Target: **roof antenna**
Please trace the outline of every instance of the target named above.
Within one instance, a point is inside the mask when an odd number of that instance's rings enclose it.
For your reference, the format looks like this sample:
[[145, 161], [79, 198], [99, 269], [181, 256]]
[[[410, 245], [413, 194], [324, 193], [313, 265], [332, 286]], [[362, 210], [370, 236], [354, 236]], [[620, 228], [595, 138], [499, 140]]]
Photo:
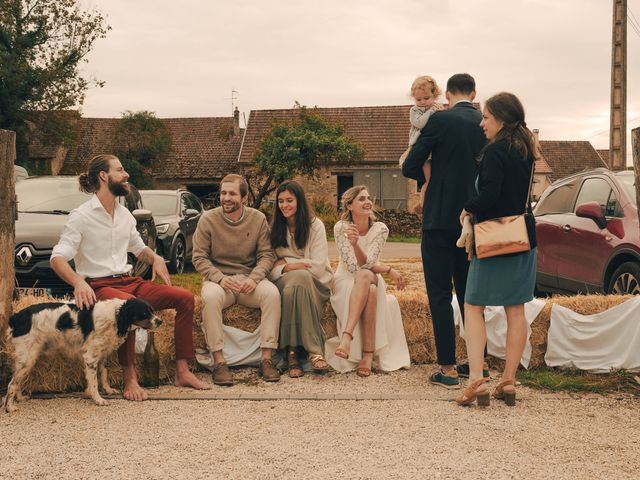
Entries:
[[237, 101], [239, 92], [232, 88], [231, 95], [231, 106], [232, 116], [235, 109], [235, 101], [236, 99]]

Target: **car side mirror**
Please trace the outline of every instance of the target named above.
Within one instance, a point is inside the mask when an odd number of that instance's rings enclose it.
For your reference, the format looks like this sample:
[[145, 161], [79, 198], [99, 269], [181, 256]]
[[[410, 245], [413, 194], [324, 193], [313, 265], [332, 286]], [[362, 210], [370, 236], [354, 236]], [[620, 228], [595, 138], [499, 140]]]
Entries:
[[607, 225], [607, 221], [602, 208], [597, 202], [593, 201], [594, 202], [588, 202], [579, 205], [576, 209], [576, 216], [584, 218], [588, 218], [593, 220], [597, 225], [600, 229], [604, 229]]
[[188, 218], [194, 217], [200, 214], [200, 213], [198, 210], [190, 208], [187, 208], [185, 212], [185, 216]]
[[152, 213], [150, 210], [144, 209], [136, 209], [132, 211], [132, 214], [137, 221], [150, 221], [152, 218]]

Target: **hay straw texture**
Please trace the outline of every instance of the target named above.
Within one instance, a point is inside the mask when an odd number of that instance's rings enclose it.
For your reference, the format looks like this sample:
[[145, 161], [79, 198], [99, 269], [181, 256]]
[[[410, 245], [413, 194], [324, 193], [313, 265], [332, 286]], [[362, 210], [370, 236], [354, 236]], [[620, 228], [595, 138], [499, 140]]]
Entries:
[[[436, 356], [431, 317], [425, 293], [419, 289], [394, 292], [399, 301], [407, 340], [412, 362], [418, 364], [435, 362]], [[533, 349], [530, 368], [543, 366], [547, 342], [547, 333], [550, 322], [551, 305], [557, 304], [582, 314], [593, 314], [606, 310], [627, 300], [629, 296], [613, 296], [592, 295], [571, 297], [554, 297], [547, 300], [547, 304], [533, 323], [531, 341]], [[25, 385], [27, 391], [53, 392], [82, 390], [84, 386], [84, 374], [80, 359], [68, 359], [55, 353], [49, 353], [41, 356], [35, 368]], [[158, 312], [164, 323], [155, 334], [156, 345], [160, 358], [160, 372], [161, 380], [167, 383], [172, 382], [175, 371], [175, 348], [173, 332], [175, 313], [172, 309]], [[225, 324], [251, 332], [260, 324], [260, 311], [235, 305], [224, 310]], [[200, 325], [201, 299], [196, 296], [196, 317], [194, 321], [193, 335], [195, 347], [205, 347], [205, 341]], [[112, 386], [122, 386], [122, 374], [114, 352], [108, 362], [109, 376]], [[323, 327], [328, 337], [336, 335], [336, 317], [327, 302], [323, 319]], [[14, 313], [34, 303], [57, 300], [46, 298], [26, 297], [13, 303]], [[466, 349], [463, 340], [458, 337], [457, 344], [458, 358], [464, 358]], [[11, 343], [9, 342], [5, 354], [11, 355]]]

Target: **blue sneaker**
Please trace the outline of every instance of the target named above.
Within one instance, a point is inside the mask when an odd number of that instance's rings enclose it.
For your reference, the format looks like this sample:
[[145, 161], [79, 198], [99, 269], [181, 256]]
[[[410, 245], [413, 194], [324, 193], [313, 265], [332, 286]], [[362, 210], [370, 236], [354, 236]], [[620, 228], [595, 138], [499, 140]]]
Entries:
[[440, 369], [438, 371], [429, 376], [429, 381], [434, 384], [441, 386], [448, 389], [460, 389], [460, 384], [458, 374], [455, 370], [452, 370], [446, 374]]

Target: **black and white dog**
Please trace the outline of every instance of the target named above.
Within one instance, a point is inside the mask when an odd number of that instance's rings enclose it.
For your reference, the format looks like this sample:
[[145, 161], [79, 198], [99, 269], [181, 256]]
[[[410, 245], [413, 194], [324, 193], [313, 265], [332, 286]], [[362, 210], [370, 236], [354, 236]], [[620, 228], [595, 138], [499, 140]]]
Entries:
[[108, 355], [125, 341], [129, 331], [134, 326], [149, 329], [157, 328], [162, 322], [154, 313], [153, 309], [146, 301], [139, 299], [114, 299], [96, 302], [91, 309], [80, 309], [73, 303], [45, 303], [32, 305], [11, 316], [9, 320], [8, 335], [14, 347], [14, 372], [5, 397], [4, 407], [7, 412], [16, 410], [15, 401], [22, 398], [22, 385], [43, 349], [64, 349], [69, 357], [81, 355], [84, 362], [86, 381], [86, 394], [98, 405], [107, 405], [107, 401], [101, 397], [98, 388], [97, 373], [100, 369], [101, 386], [107, 395], [117, 393], [108, 384], [107, 373], [103, 364]]

